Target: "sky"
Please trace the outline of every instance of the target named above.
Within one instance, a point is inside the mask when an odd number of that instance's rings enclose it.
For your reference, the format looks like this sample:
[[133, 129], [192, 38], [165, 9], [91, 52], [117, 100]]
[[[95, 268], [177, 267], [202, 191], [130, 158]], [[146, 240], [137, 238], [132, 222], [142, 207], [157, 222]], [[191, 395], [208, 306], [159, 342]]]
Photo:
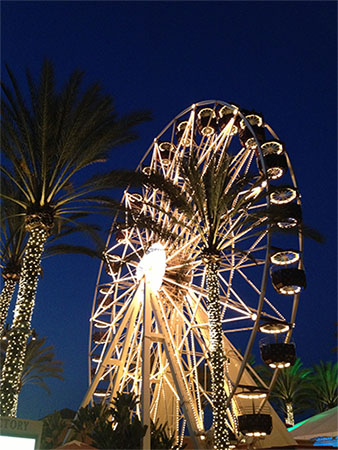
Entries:
[[[304, 261], [308, 285], [301, 297], [294, 335], [298, 353], [306, 367], [337, 357], [330, 351], [335, 345], [337, 314], [337, 184], [337, 89], [337, 30], [336, 26], [337, 6], [335, 2], [316, 1], [182, 2], [54, 1], [27, 2], [1, 1], [1, 54], [2, 80], [7, 80], [3, 64], [8, 63], [20, 82], [24, 83], [24, 71], [27, 66], [37, 75], [44, 57], [54, 61], [58, 83], [62, 84], [76, 67], [84, 70], [86, 83], [97, 81], [114, 97], [117, 111], [121, 114], [137, 110], [151, 109], [154, 119], [138, 128], [139, 140], [113, 151], [109, 167], [135, 168], [155, 137], [179, 112], [199, 101], [211, 99], [233, 102], [245, 108], [263, 112], [266, 120], [286, 144], [302, 197], [304, 222], [320, 231], [325, 237], [325, 244], [305, 241]], [[50, 381], [52, 394], [48, 395], [33, 385], [23, 389], [19, 405], [19, 418], [38, 419], [61, 408], [77, 409], [87, 389], [89, 321], [100, 262], [84, 256], [63, 255], [43, 260], [43, 277], [39, 283], [32, 325], [40, 336], [47, 336], [48, 343], [54, 346], [57, 359], [64, 361], [64, 381]], [[107, 230], [111, 221], [97, 221]]]

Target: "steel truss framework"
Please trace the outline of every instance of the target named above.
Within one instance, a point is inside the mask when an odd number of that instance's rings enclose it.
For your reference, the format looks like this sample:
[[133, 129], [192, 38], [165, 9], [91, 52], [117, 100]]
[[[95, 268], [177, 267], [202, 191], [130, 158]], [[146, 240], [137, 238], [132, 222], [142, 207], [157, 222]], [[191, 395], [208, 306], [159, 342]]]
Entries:
[[[144, 288], [144, 281], [137, 278], [137, 266], [147, 250], [158, 238], [155, 232], [130, 226], [117, 233], [115, 229], [109, 236], [105, 253], [106, 263], [101, 265], [92, 309], [89, 352], [90, 386], [81, 406], [103, 399], [109, 402], [119, 392], [134, 392], [141, 396], [142, 384], [142, 345], [144, 333], [143, 307], [145, 300], [151, 311], [150, 340], [150, 413], [153, 420], [158, 418], [177, 434], [177, 442], [182, 441], [187, 426], [197, 448], [203, 448], [203, 438], [206, 430], [205, 407], [212, 404], [209, 379], [210, 367], [208, 348], [209, 340], [205, 271], [200, 256], [200, 237], [180, 212], [169, 208], [168, 202], [161, 192], [147, 188], [137, 193], [126, 190], [122, 201], [128, 206], [150, 216], [158, 223], [181, 236], [179, 240], [161, 240], [166, 252], [166, 269], [162, 285], [157, 294]], [[239, 385], [255, 386], [257, 377], [247, 361], [256, 338], [261, 318], [272, 318], [290, 323], [291, 327], [284, 340], [289, 343], [296, 314], [299, 294], [286, 298], [271, 289], [268, 274], [271, 247], [269, 230], [262, 219], [251, 227], [235, 227], [250, 213], [250, 208], [233, 216], [222, 230], [223, 246], [219, 277], [225, 352], [227, 359], [225, 370], [227, 382], [226, 389], [228, 397], [228, 424], [236, 436], [240, 437], [237, 416], [252, 410], [252, 400], [240, 398], [237, 394]], [[231, 170], [232, 177], [227, 190], [237, 177], [250, 172], [256, 174], [256, 179], [266, 180], [259, 187], [245, 189], [240, 195], [256, 197], [269, 184], [261, 148], [250, 124], [243, 113], [235, 106], [219, 101], [209, 101], [196, 104], [179, 114], [157, 137], [141, 161], [138, 170], [158, 170], [184, 189], [184, 180], [180, 178], [179, 164], [188, 151], [194, 151], [202, 168], [206, 165], [212, 152], [227, 152], [233, 155]], [[221, 131], [202, 136], [196, 131], [199, 108], [207, 107], [216, 111], [227, 105], [233, 116]], [[292, 443], [283, 427], [267, 402], [261, 401], [254, 406], [256, 411], [269, 411], [273, 416], [274, 432], [265, 440], [268, 446], [273, 436], [280, 436], [280, 443]], [[248, 145], [241, 146], [236, 125], [240, 118], [253, 135]], [[183, 135], [178, 142], [175, 131], [182, 120], [187, 121]], [[273, 142], [279, 139], [267, 124], [264, 129]], [[287, 157], [291, 185], [297, 188], [291, 165]], [[302, 254], [302, 240], [298, 235], [293, 244]], [[265, 198], [256, 208], [267, 204], [270, 198]], [[135, 414], [141, 415], [140, 404]], [[238, 348], [246, 349], [241, 354]]]

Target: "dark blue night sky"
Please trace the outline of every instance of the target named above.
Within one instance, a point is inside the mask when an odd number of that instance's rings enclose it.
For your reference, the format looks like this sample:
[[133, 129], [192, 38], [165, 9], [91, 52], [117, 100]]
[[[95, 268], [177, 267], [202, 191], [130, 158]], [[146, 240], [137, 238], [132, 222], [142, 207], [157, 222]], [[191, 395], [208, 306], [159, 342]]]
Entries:
[[[51, 1], [25, 2], [2, 1], [2, 78], [7, 81], [3, 63], [8, 63], [22, 83], [27, 65], [33, 73], [38, 73], [44, 56], [54, 60], [58, 81], [60, 85], [76, 67], [85, 70], [87, 82], [100, 81], [104, 89], [114, 96], [118, 113], [149, 108], [155, 119], [139, 127], [140, 140], [114, 151], [109, 166], [135, 168], [154, 138], [175, 115], [197, 101], [212, 99], [234, 102], [242, 107], [263, 112], [266, 120], [286, 144], [302, 195], [304, 221], [325, 235], [325, 245], [306, 240], [304, 258], [308, 284], [306, 291], [302, 294], [294, 336], [298, 354], [306, 366], [337, 357], [330, 351], [335, 345], [337, 313], [336, 277], [337, 189], [336, 159], [337, 115], [337, 66], [336, 31], [337, 6], [335, 2], [254, 2], [86, 2], [82, 1], [56, 2]], [[55, 347], [57, 358], [64, 361], [65, 381], [51, 382], [52, 392], [50, 396], [33, 387], [26, 387], [20, 400], [19, 417], [38, 419], [55, 410], [67, 407], [77, 409], [87, 389], [87, 361], [89, 321], [99, 263], [87, 257], [66, 255], [43, 260], [43, 278], [39, 284], [33, 327]], [[109, 228], [110, 220], [97, 219], [105, 228]]]

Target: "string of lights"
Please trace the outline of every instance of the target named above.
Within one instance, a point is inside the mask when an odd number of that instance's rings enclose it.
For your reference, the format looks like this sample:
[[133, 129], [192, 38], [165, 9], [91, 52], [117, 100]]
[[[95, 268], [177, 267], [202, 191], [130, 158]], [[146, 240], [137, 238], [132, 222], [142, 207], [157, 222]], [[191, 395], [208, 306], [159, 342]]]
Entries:
[[225, 358], [223, 348], [223, 335], [220, 314], [219, 287], [218, 280], [219, 260], [213, 255], [205, 256], [206, 272], [206, 277], [208, 293], [209, 332], [210, 334], [210, 353], [212, 372], [211, 376], [212, 384], [213, 414], [214, 440], [214, 446], [215, 450], [224, 450], [229, 448], [230, 443], [226, 423], [226, 395], [224, 385], [224, 370]]
[[0, 297], [0, 329], [2, 330], [5, 324], [7, 318], [8, 310], [15, 288], [17, 281], [12, 279], [6, 279], [4, 280], [4, 284]]
[[14, 312], [14, 320], [9, 334], [8, 345], [6, 353], [6, 358], [2, 369], [0, 391], [1, 414], [10, 417], [16, 417], [18, 398], [20, 387], [20, 381], [23, 369], [26, 351], [26, 343], [31, 333], [30, 328], [32, 315], [34, 307], [37, 285], [40, 272], [40, 265], [43, 248], [48, 236], [48, 231], [44, 225], [33, 227], [30, 231], [30, 236], [28, 240], [22, 267], [17, 302]]

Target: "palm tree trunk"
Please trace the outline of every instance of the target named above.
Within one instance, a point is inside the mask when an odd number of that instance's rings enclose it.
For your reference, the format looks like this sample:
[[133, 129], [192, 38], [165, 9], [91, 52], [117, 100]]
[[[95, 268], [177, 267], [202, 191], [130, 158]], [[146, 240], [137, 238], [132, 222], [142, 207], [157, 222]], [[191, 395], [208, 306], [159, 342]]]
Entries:
[[9, 306], [11, 302], [16, 285], [17, 281], [12, 279], [5, 279], [4, 281], [4, 285], [0, 295], [0, 330], [2, 331], [3, 328], [5, 324], [7, 317]]
[[212, 371], [212, 386], [213, 412], [214, 442], [214, 448], [218, 450], [227, 449], [230, 442], [226, 422], [226, 407], [225, 376], [224, 369], [225, 359], [223, 345], [223, 335], [221, 322], [220, 309], [218, 272], [220, 263], [210, 256], [206, 260], [206, 276], [208, 295], [208, 312], [209, 322], [210, 344], [209, 348]]
[[27, 341], [30, 335], [30, 328], [32, 315], [35, 302], [36, 292], [40, 268], [41, 257], [48, 234], [46, 227], [42, 225], [38, 225], [30, 231], [30, 236], [28, 241], [23, 259], [17, 301], [14, 312], [14, 319], [9, 338], [5, 361], [2, 370], [0, 390], [0, 401], [1, 407], [0, 414], [4, 416], [16, 417], [17, 410], [18, 396], [20, 388], [20, 382], [25, 358]]
[[286, 410], [286, 417], [285, 422], [287, 426], [294, 426], [294, 414], [293, 407], [292, 403], [287, 403], [285, 404]]

